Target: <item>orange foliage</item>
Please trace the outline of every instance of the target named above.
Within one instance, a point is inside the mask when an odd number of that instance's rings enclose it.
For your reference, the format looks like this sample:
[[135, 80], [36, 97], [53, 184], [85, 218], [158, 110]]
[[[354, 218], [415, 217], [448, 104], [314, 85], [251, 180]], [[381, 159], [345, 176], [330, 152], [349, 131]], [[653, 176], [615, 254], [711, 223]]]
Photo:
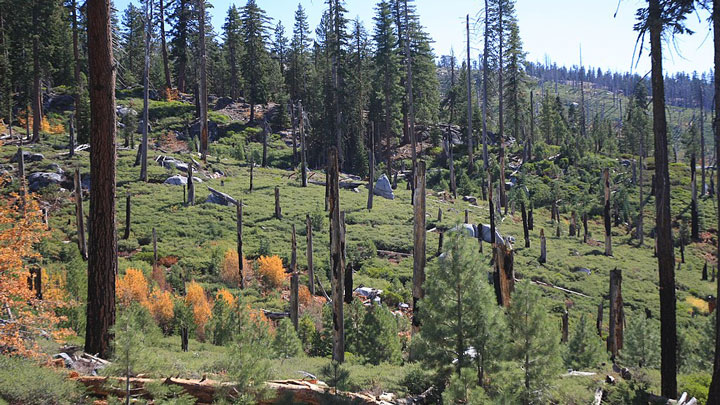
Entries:
[[8, 125], [7, 127], [2, 119], [0, 119], [0, 133], [6, 133], [8, 129]]
[[138, 269], [128, 268], [124, 276], [116, 278], [116, 297], [119, 305], [127, 307], [134, 301], [139, 303], [144, 306], [147, 306], [147, 302], [149, 290], [147, 281], [142, 271]]
[[285, 273], [283, 267], [282, 260], [276, 255], [272, 256], [261, 256], [258, 260], [259, 272], [269, 287], [280, 287], [285, 279]]
[[[41, 121], [40, 128], [40, 132], [54, 134], [61, 134], [65, 132], [65, 128], [62, 122], [58, 120], [55, 124], [51, 124], [46, 116], [44, 116]], [[34, 122], [32, 115], [28, 116], [28, 110], [23, 110], [19, 112], [17, 118], [18, 122], [21, 127], [26, 127], [26, 125], [32, 128]]]
[[151, 277], [152, 279], [161, 290], [167, 290], [166, 273], [164, 268], [159, 266], [154, 266]]
[[36, 299], [34, 291], [28, 290], [27, 279], [29, 269], [25, 264], [34, 259], [40, 259], [39, 254], [32, 247], [41, 241], [47, 233], [43, 224], [38, 203], [30, 194], [27, 199], [25, 210], [21, 207], [21, 201], [16, 193], [0, 198], [0, 308], [3, 319], [10, 320], [0, 325], [0, 346], [12, 350], [21, 355], [35, 355], [39, 352], [33, 338], [43, 331], [49, 331], [54, 338], [59, 339], [64, 335], [69, 334], [67, 330], [57, 330], [56, 325], [62, 319], [55, 315], [55, 309], [67, 305], [59, 299], [52, 286], [45, 300]]
[[172, 294], [167, 291], [163, 291], [157, 288], [155, 288], [152, 293], [148, 302], [148, 308], [153, 317], [160, 326], [164, 329], [168, 328], [171, 321], [172, 321], [174, 314], [174, 307]]
[[[229, 249], [225, 253], [221, 268], [220, 278], [226, 283], [231, 286], [240, 286], [240, 277], [238, 267], [238, 255], [237, 250]], [[243, 257], [243, 269], [244, 275], [247, 280], [251, 267], [250, 263]]]
[[216, 294], [215, 300], [224, 300], [229, 307], [230, 307], [234, 306], [235, 302], [235, 298], [232, 294], [231, 292], [226, 289], [220, 289]]
[[179, 91], [176, 89], [169, 88], [165, 88], [163, 92], [165, 97], [166, 101], [175, 101], [179, 99]]
[[171, 267], [177, 263], [179, 259], [177, 256], [166, 256], [158, 259], [157, 263], [161, 266], [167, 267]]
[[246, 304], [244, 309], [248, 312], [250, 320], [255, 324], [257, 328], [264, 329], [268, 331], [272, 335], [274, 334], [275, 330], [273, 323], [269, 319], [262, 310], [250, 308], [252, 307], [248, 304]]
[[204, 340], [205, 334], [205, 325], [212, 315], [211, 312], [211, 308], [202, 286], [194, 281], [187, 284], [185, 301], [192, 307], [194, 319], [197, 329], [198, 340]]
[[298, 300], [300, 305], [305, 306], [311, 304], [313, 299], [308, 287], [304, 285], [300, 285], [298, 291]]

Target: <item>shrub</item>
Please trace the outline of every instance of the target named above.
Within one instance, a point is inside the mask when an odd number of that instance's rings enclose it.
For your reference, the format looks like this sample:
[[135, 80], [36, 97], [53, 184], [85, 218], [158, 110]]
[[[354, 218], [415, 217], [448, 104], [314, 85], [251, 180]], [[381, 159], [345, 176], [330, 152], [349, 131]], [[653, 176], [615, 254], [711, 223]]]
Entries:
[[136, 302], [146, 306], [148, 295], [148, 283], [142, 271], [134, 268], [128, 268], [124, 276], [116, 278], [116, 296], [119, 304], [124, 307], [128, 307], [132, 302]]
[[[238, 255], [237, 250], [229, 249], [225, 253], [221, 266], [220, 273], [220, 277], [224, 282], [232, 287], [240, 286], [240, 275], [238, 269]], [[243, 271], [246, 275], [250, 267], [250, 263], [243, 257]]]
[[80, 391], [77, 384], [51, 369], [40, 366], [30, 360], [19, 357], [0, 356], [0, 402], [7, 401], [14, 404], [66, 404], [77, 403], [80, 398]]
[[298, 292], [298, 296], [299, 304], [302, 306], [306, 306], [311, 304], [313, 299], [308, 287], [304, 285], [300, 285], [299, 288]]
[[205, 338], [205, 326], [208, 320], [211, 316], [211, 309], [203, 288], [197, 282], [193, 281], [187, 284], [185, 302], [192, 307], [193, 318], [196, 328], [196, 334], [199, 340], [203, 341]]
[[220, 289], [216, 294], [216, 298], [215, 296], [216, 301], [223, 300], [224, 300], [228, 307], [233, 307], [235, 303], [235, 297], [226, 289]]
[[148, 309], [159, 326], [166, 332], [169, 330], [170, 324], [174, 316], [174, 306], [172, 294], [167, 291], [163, 291], [155, 287], [148, 301]]
[[285, 279], [285, 275], [282, 262], [279, 256], [275, 255], [271, 256], [261, 256], [258, 260], [258, 271], [268, 287], [280, 287]]

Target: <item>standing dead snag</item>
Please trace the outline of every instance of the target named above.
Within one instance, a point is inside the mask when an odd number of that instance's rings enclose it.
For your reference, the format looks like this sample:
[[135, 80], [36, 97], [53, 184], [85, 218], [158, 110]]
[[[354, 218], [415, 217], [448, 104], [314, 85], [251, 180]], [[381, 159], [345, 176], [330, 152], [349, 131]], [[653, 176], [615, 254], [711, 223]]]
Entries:
[[[346, 262], [346, 266], [344, 276], [344, 302], [351, 305], [353, 298], [353, 272], [354, 262]], [[345, 220], [345, 212], [341, 212], [341, 221], [343, 237], [343, 244], [345, 250], [346, 248], [345, 239], [347, 228]], [[347, 259], [347, 250], [343, 251], [343, 256]]]
[[332, 146], [329, 151], [328, 158], [328, 174], [327, 178], [330, 227], [330, 259], [332, 282], [333, 326], [333, 346], [332, 359], [337, 362], [344, 363], [344, 351], [345, 347], [343, 304], [344, 292], [345, 246], [344, 228], [341, 218], [339, 196], [339, 178], [338, 151], [336, 147]]
[[569, 329], [569, 314], [567, 309], [563, 311], [562, 318], [562, 331], [561, 342], [563, 343], [567, 343], [568, 341]]
[[201, 139], [201, 151], [203, 162], [207, 162], [208, 142], [208, 111], [207, 64], [205, 25], [205, 2], [202, 0], [198, 0], [196, 4], [198, 12], [198, 25], [199, 31], [198, 36], [199, 68], [199, 88]]
[[496, 295], [498, 305], [509, 307], [511, 298], [511, 294], [514, 289], [514, 252], [508, 241], [502, 243], [496, 243], [495, 252], [495, 270], [493, 276]]
[[530, 247], [530, 241], [528, 225], [527, 214], [526, 210], [525, 201], [521, 202], [521, 212], [523, 225], [523, 229], [525, 242], [525, 247], [528, 248]]
[[574, 237], [576, 236], [577, 230], [577, 216], [575, 211], [572, 211], [571, 216], [571, 220], [569, 228], [569, 236]]
[[699, 240], [699, 221], [697, 197], [697, 184], [696, 165], [695, 154], [693, 153], [691, 157], [691, 225], [691, 240]]
[[238, 204], [236, 206], [237, 237], [238, 270], [239, 274], [240, 288], [245, 289], [244, 270], [243, 240], [243, 205], [242, 200], [238, 200]]
[[250, 165], [250, 175], [249, 188], [249, 192], [252, 192], [253, 190], [254, 171], [255, 162], [251, 160]]
[[281, 219], [282, 217], [281, 209], [280, 204], [280, 193], [279, 186], [276, 186], [274, 190], [275, 200], [275, 213], [274, 215], [276, 219]]
[[126, 197], [125, 228], [123, 238], [125, 240], [129, 239], [131, 228], [131, 194], [127, 193]]
[[[72, 112], [68, 120], [69, 128], [69, 156], [71, 159], [74, 155], [75, 151], [75, 141], [74, 120], [74, 116]], [[10, 124], [9, 128], [13, 127]]]
[[370, 138], [370, 146], [368, 150], [369, 169], [368, 190], [367, 209], [371, 211], [373, 206], [374, 184], [375, 171], [374, 148], [374, 123], [371, 123]]
[[533, 206], [532, 202], [531, 202], [528, 214], [528, 230], [534, 230], [534, 223]]
[[302, 104], [301, 100], [298, 104], [299, 123], [300, 137], [300, 141], [301, 167], [301, 171], [302, 187], [307, 187], [307, 174], [306, 151], [306, 145], [304, 127], [304, 116]]
[[187, 190], [188, 190], [187, 201], [187, 205], [194, 206], [195, 202], [195, 191], [193, 177], [193, 164], [191, 161], [188, 165]]
[[703, 268], [702, 273], [702, 275], [701, 280], [705, 281], [708, 279], [707, 262], [708, 261], [706, 261]]
[[[720, 94], [720, 0], [713, 0], [712, 4], [713, 10], [713, 18], [712, 22], [713, 26], [714, 50], [714, 80], [715, 94]], [[715, 353], [713, 370], [713, 374], [708, 394], [708, 398], [713, 398], [709, 405], [717, 405], [720, 401], [716, 400], [720, 397], [720, 318], [716, 312], [715, 335]], [[715, 96], [714, 99], [714, 125], [713, 125], [715, 145], [715, 153], [716, 159], [720, 154], [720, 97]], [[720, 190], [718, 190], [717, 219], [717, 225], [720, 225]], [[716, 297], [720, 298], [720, 279], [718, 279]], [[711, 175], [710, 184], [711, 195], [714, 188], [714, 179]], [[716, 254], [720, 257], [720, 237], [716, 245], [717, 250]], [[720, 186], [720, 170], [717, 170], [717, 176], [718, 185]], [[715, 271], [713, 271], [713, 282], [715, 279]]]
[[296, 331], [298, 327], [299, 305], [298, 293], [299, 287], [298, 279], [297, 262], [296, 239], [296, 235], [295, 224], [292, 225], [291, 248], [291, 262], [290, 267], [291, 277], [290, 300], [290, 318]]
[[546, 239], [544, 233], [544, 229], [541, 229], [540, 234], [540, 254], [539, 261], [542, 265], [542, 263], [546, 263]]
[[605, 237], [605, 256], [612, 256], [611, 231], [610, 208], [610, 188], [609, 173], [609, 169], [605, 168], [603, 172], [604, 196], [604, 215]]
[[413, 307], [412, 330], [415, 333], [419, 332], [420, 326], [418, 302], [424, 297], [424, 291], [423, 286], [425, 279], [426, 251], [426, 187], [426, 161], [417, 161], [416, 176], [415, 175], [416, 185], [414, 192], [414, 217], [413, 240], [414, 244], [413, 251], [413, 285], [412, 289], [413, 299]]
[[587, 243], [589, 230], [588, 229], [588, 215], [587, 213], [583, 213], [582, 217], [583, 227], [583, 243]]
[[80, 172], [79, 168], [76, 168], [75, 173], [75, 201], [76, 221], [78, 244], [80, 252], [84, 260], [87, 260], [87, 248], [85, 236], [84, 218]]
[[267, 153], [268, 131], [268, 125], [266, 116], [264, 114], [263, 119], [263, 144], [262, 159], [261, 164], [263, 168], [267, 167]]
[[311, 295], [315, 295], [314, 267], [313, 266], [313, 245], [312, 226], [310, 216], [309, 214], [306, 214], [306, 230], [307, 252], [306, 251], [307, 260], [308, 276], [309, 278], [308, 285]]
[[625, 322], [624, 315], [622, 293], [622, 277], [621, 270], [616, 268], [610, 272], [610, 288], [609, 327], [609, 334], [607, 340], [607, 348], [611, 353], [611, 357], [613, 360], [617, 357], [618, 351], [622, 349], [623, 345], [623, 331]]

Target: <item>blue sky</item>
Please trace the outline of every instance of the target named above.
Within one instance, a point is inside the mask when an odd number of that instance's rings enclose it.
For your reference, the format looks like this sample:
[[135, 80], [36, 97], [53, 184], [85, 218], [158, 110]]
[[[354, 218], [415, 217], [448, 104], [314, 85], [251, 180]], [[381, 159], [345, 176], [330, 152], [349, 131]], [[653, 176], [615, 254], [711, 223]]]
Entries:
[[[522, 37], [529, 61], [544, 61], [546, 57], [560, 65], [577, 65], [579, 61], [579, 49], [582, 45], [583, 65], [623, 72], [631, 70], [643, 75], [650, 70], [649, 54], [645, 51], [637, 67], [632, 64], [633, 52], [637, 35], [632, 29], [637, 8], [645, 2], [638, 0], [621, 0], [618, 7], [618, 0], [517, 0], [516, 7]], [[470, 14], [471, 19], [482, 18], [483, 0], [415, 0], [421, 22], [435, 41], [433, 45], [437, 56], [449, 53], [452, 47], [457, 54], [464, 54], [465, 44], [465, 15]], [[664, 68], [666, 72], [687, 71], [708, 71], [712, 69], [712, 35], [706, 20], [707, 16], [704, 12], [689, 17], [689, 25], [696, 33], [691, 36], [681, 36], [666, 44], [664, 51]], [[325, 7], [324, 0], [257, 0], [258, 5], [276, 22], [281, 19], [289, 36], [292, 28], [294, 13], [299, 2], [305, 8], [313, 32]], [[349, 18], [360, 17], [368, 30], [372, 31], [372, 20], [376, 0], [345, 0]], [[213, 25], [219, 34], [228, 7], [233, 3], [240, 7], [246, 3], [242, 0], [210, 0], [214, 7], [211, 11]], [[475, 60], [482, 48], [482, 24], [471, 24], [471, 55]], [[116, 6], [121, 12], [130, 1], [139, 4], [141, 0], [114, 0]]]

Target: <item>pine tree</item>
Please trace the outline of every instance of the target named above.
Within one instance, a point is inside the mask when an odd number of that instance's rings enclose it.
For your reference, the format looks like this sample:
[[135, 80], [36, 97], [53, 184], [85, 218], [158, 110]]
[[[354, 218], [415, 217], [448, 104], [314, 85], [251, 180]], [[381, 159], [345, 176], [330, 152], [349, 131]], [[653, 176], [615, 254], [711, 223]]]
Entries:
[[376, 365], [383, 363], [398, 364], [402, 359], [401, 343], [398, 334], [397, 320], [387, 307], [383, 306], [373, 306], [364, 311], [364, 318], [361, 325], [359, 333], [359, 353], [366, 358], [369, 363]]
[[255, 120], [255, 104], [267, 102], [268, 97], [268, 76], [269, 56], [265, 45], [268, 38], [268, 30], [267, 25], [269, 20], [265, 13], [257, 4], [255, 0], [249, 0], [241, 10], [241, 24], [245, 51], [241, 58], [241, 64], [245, 85], [245, 96], [250, 105], [250, 123]]
[[290, 99], [307, 101], [307, 76], [310, 65], [308, 58], [309, 47], [311, 42], [307, 16], [301, 4], [299, 4], [295, 14], [295, 20], [293, 30], [293, 36], [290, 45], [290, 65], [287, 74], [286, 80], [289, 85]]
[[285, 29], [281, 21], [278, 21], [275, 27], [272, 45], [272, 51], [271, 49], [272, 56], [277, 62], [280, 68], [280, 72], [283, 76], [286, 68], [288, 48], [287, 41], [285, 34]]
[[240, 75], [240, 62], [243, 49], [242, 35], [240, 21], [240, 15], [236, 6], [233, 3], [228, 10], [225, 24], [223, 28], [225, 36], [225, 42], [224, 47], [226, 51], [227, 62], [230, 72], [230, 97], [235, 100], [239, 95], [239, 89], [243, 88]]
[[508, 29], [509, 33], [507, 42], [506, 59], [504, 70], [506, 79], [504, 83], [505, 88], [504, 97], [505, 95], [504, 105], [507, 110], [506, 121], [507, 126], [510, 130], [513, 137], [519, 140], [524, 140], [524, 132], [523, 127], [525, 120], [525, 116], [524, 111], [527, 104], [526, 95], [526, 81], [524, 69], [526, 53], [522, 50], [522, 41], [520, 37], [519, 26], [514, 16], [508, 22]]
[[657, 347], [659, 342], [659, 336], [657, 332], [657, 325], [641, 314], [637, 314], [631, 317], [624, 337], [623, 349], [620, 353], [623, 363], [632, 367], [649, 368], [653, 368], [657, 367], [659, 359], [657, 351]]
[[569, 341], [564, 361], [566, 366], [577, 370], [596, 366], [603, 356], [603, 345], [602, 341], [597, 335], [593, 329], [585, 314], [582, 314], [580, 319]]
[[523, 404], [538, 403], [544, 403], [547, 399], [551, 382], [560, 368], [559, 347], [560, 337], [546, 310], [547, 306], [538, 288], [525, 279], [516, 284], [508, 314], [509, 324], [508, 355], [513, 364], [520, 370], [521, 376], [511, 387], [514, 398], [521, 400]]
[[285, 359], [297, 356], [302, 353], [302, 343], [289, 318], [283, 318], [277, 325], [275, 337], [272, 344], [275, 355], [281, 359]]
[[132, 3], [129, 3], [123, 14], [121, 22], [122, 28], [119, 39], [122, 50], [120, 61], [119, 80], [127, 87], [140, 83], [143, 76], [143, 68], [144, 36], [145, 27], [143, 11]]
[[459, 373], [452, 376], [447, 386], [443, 392], [442, 397], [443, 404], [450, 404], [479, 405], [486, 404], [490, 401], [484, 391], [478, 384], [472, 368], [467, 367], [462, 369]]
[[174, 70], [174, 74], [177, 81], [177, 88], [179, 92], [186, 92], [186, 78], [188, 59], [188, 42], [190, 38], [191, 2], [191, 0], [171, 0], [168, 4], [170, 10], [169, 20], [172, 26], [171, 33], [172, 38], [170, 45], [171, 50], [170, 55], [173, 60]]

